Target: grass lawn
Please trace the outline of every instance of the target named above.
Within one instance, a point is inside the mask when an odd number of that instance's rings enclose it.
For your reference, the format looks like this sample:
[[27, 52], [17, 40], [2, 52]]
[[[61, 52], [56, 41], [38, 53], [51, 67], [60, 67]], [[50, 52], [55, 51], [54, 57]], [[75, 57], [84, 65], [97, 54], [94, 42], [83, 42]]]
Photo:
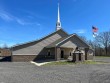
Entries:
[[94, 56], [99, 58], [100, 57], [106, 58], [106, 57], [110, 58], [110, 56]]
[[96, 61], [88, 60], [87, 61], [81, 62], [76, 62], [78, 63], [67, 61], [55, 61], [50, 63], [44, 64], [47, 65], [71, 65], [84, 64], [109, 64], [106, 62]]

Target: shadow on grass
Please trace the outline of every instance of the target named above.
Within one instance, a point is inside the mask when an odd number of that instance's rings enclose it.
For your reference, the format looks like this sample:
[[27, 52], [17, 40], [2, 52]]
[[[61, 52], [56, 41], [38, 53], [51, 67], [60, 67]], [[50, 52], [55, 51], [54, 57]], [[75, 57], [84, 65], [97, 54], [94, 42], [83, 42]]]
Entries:
[[40, 63], [49, 62], [56, 61], [53, 59], [48, 60], [44, 59], [45, 60], [40, 60], [34, 62]]

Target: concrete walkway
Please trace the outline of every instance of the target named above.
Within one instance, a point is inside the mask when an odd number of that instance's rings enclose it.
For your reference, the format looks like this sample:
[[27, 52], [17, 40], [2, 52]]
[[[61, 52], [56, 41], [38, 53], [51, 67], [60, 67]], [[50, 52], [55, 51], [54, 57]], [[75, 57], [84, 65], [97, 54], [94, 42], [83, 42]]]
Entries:
[[[59, 62], [55, 60], [39, 60], [41, 61], [33, 62], [35, 61], [31, 61], [29, 62], [37, 66], [41, 66], [52, 62]], [[62, 61], [68, 61], [66, 60], [59, 60]]]
[[37, 66], [41, 66], [46, 64], [49, 63], [56, 61], [52, 59], [53, 60], [40, 60], [36, 62], [32, 61], [30, 62], [33, 64]]
[[31, 63], [37, 66], [41, 66], [47, 64], [48, 63], [52, 63], [50, 62], [45, 62], [39, 63], [32, 61], [31, 62]]

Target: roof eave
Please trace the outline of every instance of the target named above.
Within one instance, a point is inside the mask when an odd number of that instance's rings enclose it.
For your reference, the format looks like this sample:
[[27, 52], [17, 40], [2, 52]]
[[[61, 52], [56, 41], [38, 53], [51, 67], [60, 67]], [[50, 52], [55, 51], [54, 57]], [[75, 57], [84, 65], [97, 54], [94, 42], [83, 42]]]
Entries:
[[71, 35], [60, 42], [55, 45], [56, 46], [57, 46], [68, 39], [74, 36], [76, 34], [73, 34]]

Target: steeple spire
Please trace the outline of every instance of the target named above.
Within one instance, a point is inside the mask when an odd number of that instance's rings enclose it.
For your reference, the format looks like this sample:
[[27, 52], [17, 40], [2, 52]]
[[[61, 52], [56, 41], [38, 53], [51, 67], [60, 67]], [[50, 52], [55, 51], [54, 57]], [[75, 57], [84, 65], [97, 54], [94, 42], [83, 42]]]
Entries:
[[59, 6], [59, 2], [58, 5], [58, 18], [57, 22], [60, 22], [60, 13]]
[[60, 18], [60, 14], [59, 3], [58, 4], [58, 16], [56, 26], [56, 30], [57, 30], [61, 29], [61, 25]]

